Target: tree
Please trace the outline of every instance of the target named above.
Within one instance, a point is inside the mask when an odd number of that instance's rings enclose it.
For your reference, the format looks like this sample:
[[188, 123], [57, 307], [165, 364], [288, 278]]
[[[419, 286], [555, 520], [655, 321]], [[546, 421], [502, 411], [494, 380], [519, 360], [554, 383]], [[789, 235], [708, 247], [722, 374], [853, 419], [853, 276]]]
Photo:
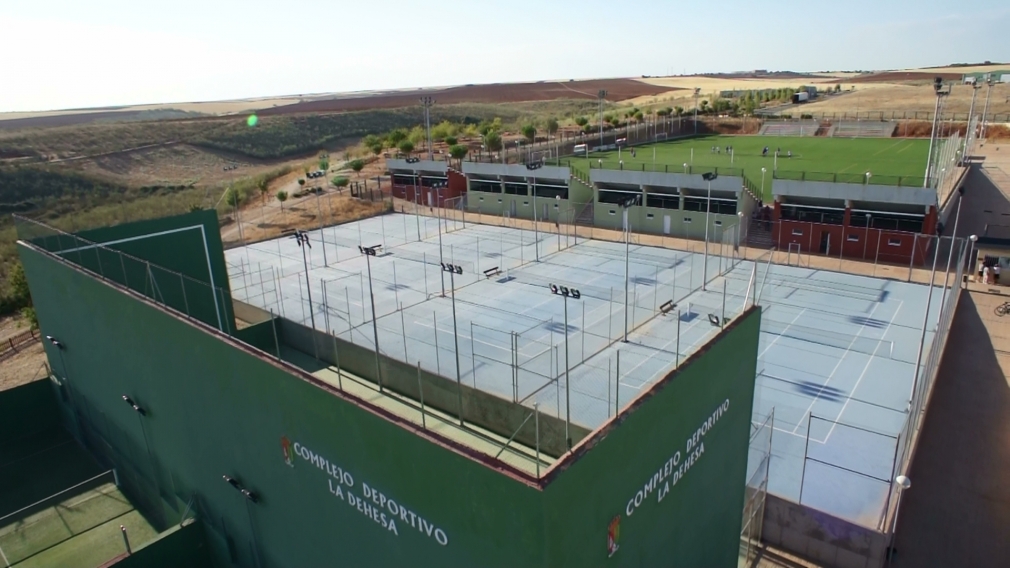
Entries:
[[329, 169], [329, 163], [328, 159], [320, 159], [319, 162], [319, 169], [324, 172], [328, 171]]
[[665, 117], [669, 115], [669, 111], [666, 109], [660, 109], [656, 111], [657, 116], [661, 117]]
[[449, 147], [449, 153], [452, 158], [457, 160], [461, 160], [465, 157], [469, 150], [468, 146], [456, 144]]
[[444, 141], [449, 147], [454, 146], [458, 144], [458, 139], [454, 136], [449, 136], [445, 137]]
[[586, 117], [582, 116], [575, 118], [575, 122], [579, 127], [583, 127], [587, 125], [589, 121]]
[[553, 117], [547, 119], [546, 126], [547, 132], [552, 136], [556, 134], [559, 129], [559, 125], [557, 120]]
[[409, 140], [402, 140], [399, 144], [398, 149], [403, 153], [409, 155], [414, 149], [414, 144]]
[[587, 134], [588, 134], [592, 133], [596, 131], [596, 125], [590, 124], [586, 123], [588, 124], [586, 124], [582, 126], [582, 131]]
[[258, 178], [257, 184], [257, 188], [260, 193], [261, 197], [261, 201], [265, 204], [266, 196], [269, 189], [269, 180], [265, 176]]
[[494, 152], [502, 150], [502, 139], [500, 134], [495, 131], [489, 131], [484, 137], [484, 144], [488, 151]]
[[383, 148], [382, 144], [377, 143], [369, 147], [372, 153], [376, 156], [380, 155], [383, 151], [384, 148]]
[[237, 208], [241, 204], [245, 197], [243, 192], [239, 188], [230, 187], [226, 192], [225, 196], [226, 202], [229, 206], [233, 208]]
[[356, 174], [360, 174], [365, 165], [364, 160], [356, 159], [349, 163], [350, 167]]
[[389, 140], [391, 147], [395, 147], [408, 137], [408, 133], [405, 129], [399, 128], [401, 129], [395, 129], [389, 132], [387, 139]]
[[298, 179], [298, 184], [299, 186], [304, 187], [305, 183], [305, 179]]
[[834, 87], [834, 91], [835, 93], [839, 93], [841, 90], [841, 86], [840, 84], [836, 84]]
[[15, 262], [8, 279], [8, 295], [13, 306], [18, 307], [31, 306], [32, 304], [30, 292], [26, 276], [22, 264], [18, 261]]
[[521, 127], [521, 133], [526, 140], [531, 143], [535, 140], [536, 132], [536, 128], [532, 124], [528, 124]]
[[282, 214], [284, 210], [284, 202], [288, 199], [289, 195], [286, 191], [281, 190], [276, 193], [276, 199], [280, 202], [281, 206]]
[[342, 188], [348, 186], [350, 179], [344, 176], [338, 176], [331, 179], [332, 182], [335, 187]]
[[634, 120], [639, 123], [640, 123], [644, 120], [644, 116], [642, 112], [643, 111], [637, 111], [633, 116]]
[[684, 113], [684, 108], [680, 106], [676, 106], [674, 109], [676, 116], [682, 116]]
[[376, 144], [381, 143], [380, 137], [370, 134], [365, 136], [362, 140], [362, 145], [366, 147], [370, 148]]

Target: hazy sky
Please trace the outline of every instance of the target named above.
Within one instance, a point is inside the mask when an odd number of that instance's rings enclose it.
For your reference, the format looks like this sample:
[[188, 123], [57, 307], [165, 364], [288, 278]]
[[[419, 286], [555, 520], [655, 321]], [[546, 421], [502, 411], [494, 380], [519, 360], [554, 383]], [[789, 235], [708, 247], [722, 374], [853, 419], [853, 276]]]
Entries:
[[1005, 0], [833, 0], [779, 1], [741, 0], [604, 2], [596, 0], [508, 1], [471, 0], [432, 2], [397, 0], [338, 2], [318, 0], [174, 0], [168, 3], [127, 0], [2, 0], [0, 8], [0, 112], [147, 103], [214, 100], [292, 94], [530, 80], [611, 77], [729, 71], [759, 68], [802, 71], [901, 68], [987, 60], [1010, 61], [1010, 4]]

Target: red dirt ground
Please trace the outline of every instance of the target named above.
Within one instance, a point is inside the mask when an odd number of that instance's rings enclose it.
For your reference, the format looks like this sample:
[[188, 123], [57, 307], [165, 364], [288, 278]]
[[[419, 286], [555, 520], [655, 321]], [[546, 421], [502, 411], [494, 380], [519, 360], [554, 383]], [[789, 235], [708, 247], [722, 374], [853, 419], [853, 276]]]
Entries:
[[886, 72], [836, 80], [832, 79], [831, 82], [852, 83], [887, 82], [906, 81], [931, 81], [934, 77], [938, 76], [942, 78], [946, 81], [952, 80], [957, 81], [961, 80], [962, 74], [956, 73], [932, 73], [934, 74], [919, 72]]
[[432, 96], [440, 103], [494, 103], [535, 101], [559, 99], [596, 98], [599, 89], [607, 90], [607, 100], [618, 101], [649, 95], [655, 95], [673, 90], [673, 88], [656, 86], [632, 79], [605, 79], [559, 82], [549, 81], [533, 83], [515, 83], [472, 85], [442, 89], [420, 89], [390, 93], [312, 101], [264, 109], [259, 112], [260, 116], [312, 112], [350, 111], [383, 108], [394, 108], [416, 105], [419, 95]]

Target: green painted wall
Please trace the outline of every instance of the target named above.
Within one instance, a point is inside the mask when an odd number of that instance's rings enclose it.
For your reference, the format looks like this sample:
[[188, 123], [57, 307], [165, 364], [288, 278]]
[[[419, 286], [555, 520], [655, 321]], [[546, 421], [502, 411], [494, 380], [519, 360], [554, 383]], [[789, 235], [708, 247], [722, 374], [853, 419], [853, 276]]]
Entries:
[[[82, 241], [66, 235], [49, 235], [31, 239], [36, 244], [50, 251], [63, 251], [62, 256], [149, 297], [154, 297], [204, 322], [227, 330], [234, 326], [230, 298], [230, 289], [216, 212], [212, 210], [202, 210], [182, 215], [124, 224], [87, 231], [78, 234]], [[107, 249], [94, 248], [89, 242], [103, 244]], [[123, 252], [129, 257], [116, 254], [105, 249]], [[180, 273], [190, 278], [181, 278], [175, 273]], [[212, 291], [211, 282], [217, 288]]]
[[[672, 374], [592, 448], [546, 488], [545, 518], [549, 529], [547, 566], [660, 566], [711, 567], [736, 565], [743, 502], [760, 319], [759, 309], [735, 323], [735, 328]], [[608, 560], [607, 539], [609, 524], [619, 515], [619, 549]], [[691, 448], [686, 442], [704, 426], [704, 433]], [[703, 453], [691, 455], [702, 447]]]
[[[665, 562], [688, 566], [735, 566], [742, 503], [759, 315], [756, 311], [729, 329], [718, 343], [685, 363], [655, 394], [635, 406], [618, 427], [597, 435], [590, 450], [572, 456], [573, 463], [539, 490], [429, 440], [400, 425], [300, 377], [251, 350], [229, 342], [199, 324], [180, 319], [42, 253], [19, 246], [43, 332], [61, 338], [63, 352], [48, 351], [55, 372], [73, 395], [65, 403], [81, 423], [90, 447], [116, 463], [129, 489], [161, 520], [171, 522], [194, 496], [217, 559], [243, 566], [548, 566], [652, 565]], [[706, 451], [660, 504], [653, 492], [631, 516], [625, 516], [627, 502], [727, 397], [732, 403], [704, 438]], [[606, 543], [609, 522], [622, 513], [618, 552], [608, 561]], [[221, 477], [230, 474], [261, 497], [251, 505]], [[385, 526], [376, 503], [366, 505], [366, 487], [385, 508]], [[143, 417], [123, 402], [126, 393], [148, 412]], [[389, 528], [389, 518], [395, 516], [396, 535]]]
[[205, 538], [205, 530], [199, 520], [181, 527], [177, 526], [159, 535], [159, 539], [133, 551], [132, 555], [115, 562], [115, 568], [211, 568], [215, 565], [211, 557], [210, 547]]
[[0, 391], [0, 431], [3, 435], [3, 439], [60, 426], [61, 420], [59, 407], [55, 397], [52, 383], [47, 380], [39, 380], [10, 389]]

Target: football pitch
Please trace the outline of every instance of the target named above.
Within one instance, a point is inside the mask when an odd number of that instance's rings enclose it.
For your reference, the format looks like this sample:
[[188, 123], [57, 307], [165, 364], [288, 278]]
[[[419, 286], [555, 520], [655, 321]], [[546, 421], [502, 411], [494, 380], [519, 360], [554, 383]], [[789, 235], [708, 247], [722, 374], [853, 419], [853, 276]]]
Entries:
[[[592, 153], [587, 157], [562, 158], [561, 163], [586, 172], [592, 167], [619, 168], [623, 160], [623, 169], [640, 170], [643, 166], [650, 171], [686, 172], [685, 163], [690, 168], [740, 168], [756, 190], [761, 188], [762, 168], [766, 168], [764, 175], [764, 198], [770, 201], [774, 168], [783, 176], [797, 180], [799, 171], [820, 174], [845, 174], [846, 179], [859, 179], [869, 171], [877, 183], [898, 186], [897, 177], [918, 177], [918, 183], [907, 183], [921, 186], [930, 141], [915, 139], [746, 136], [707, 136], [696, 138], [636, 146], [634, 157], [629, 147], [618, 151]], [[769, 149], [768, 156], [761, 156], [766, 145]], [[727, 146], [733, 147], [732, 157], [726, 151]], [[776, 150], [781, 151], [778, 159], [773, 158]], [[712, 150], [719, 147], [718, 154]]]

